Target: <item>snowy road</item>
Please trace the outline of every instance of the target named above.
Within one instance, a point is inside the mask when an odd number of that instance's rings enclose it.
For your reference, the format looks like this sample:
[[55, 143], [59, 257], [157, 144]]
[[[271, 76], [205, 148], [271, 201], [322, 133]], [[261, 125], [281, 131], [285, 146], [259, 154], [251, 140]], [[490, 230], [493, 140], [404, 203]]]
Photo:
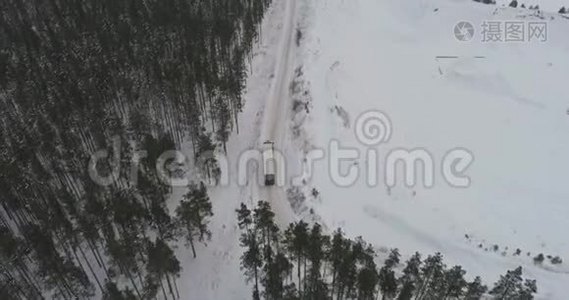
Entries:
[[[270, 92], [268, 96], [265, 108], [259, 143], [260, 144], [267, 140], [274, 141], [276, 150], [282, 150], [287, 141], [285, 140], [289, 122], [289, 116], [291, 101], [290, 85], [294, 71], [295, 45], [294, 38], [295, 34], [296, 14], [296, 4], [297, 0], [287, 0], [285, 18], [283, 21], [283, 29], [274, 72]], [[292, 213], [286, 195], [285, 186], [277, 186], [273, 187], [262, 187], [257, 191], [259, 200], [269, 201], [275, 212], [277, 221], [282, 226], [287, 224], [291, 221]], [[276, 169], [285, 167], [278, 165]], [[284, 180], [284, 178], [277, 178], [277, 180]]]
[[278, 59], [275, 70], [271, 90], [266, 105], [264, 114], [263, 127], [261, 135], [261, 140], [271, 140], [275, 142], [277, 146], [284, 142], [284, 134], [286, 130], [287, 119], [290, 101], [290, 85], [294, 62], [294, 50], [295, 46], [293, 36], [294, 36], [296, 0], [288, 0], [286, 9], [282, 39], [280, 43]]
[[[239, 172], [228, 172], [232, 185], [211, 187], [209, 191], [213, 203], [214, 216], [209, 225], [212, 231], [212, 239], [205, 244], [201, 243], [196, 246], [199, 259], [194, 259], [189, 251], [184, 247], [177, 248], [183, 270], [180, 280], [183, 284], [181, 289], [182, 299], [194, 300], [213, 299], [251, 299], [251, 283], [245, 282], [240, 267], [240, 258], [242, 251], [238, 241], [242, 230], [238, 229], [235, 211], [243, 201], [251, 207], [259, 200], [270, 202], [276, 214], [276, 220], [281, 226], [291, 221], [294, 215], [291, 210], [286, 197], [285, 187], [266, 187], [256, 182], [257, 175], [255, 169], [250, 167], [247, 171], [247, 186], [237, 185]], [[229, 138], [227, 160], [236, 167], [244, 151], [259, 149], [265, 140], [274, 140], [277, 148], [286, 145], [291, 100], [289, 86], [294, 68], [295, 46], [294, 39], [296, 19], [295, 15], [297, 0], [285, 1], [274, 1], [262, 25], [261, 35], [255, 46], [246, 88], [243, 98], [246, 102], [242, 113], [239, 134], [234, 134]], [[172, 197], [171, 210], [186, 191], [178, 188]], [[188, 145], [188, 154], [192, 150]]]

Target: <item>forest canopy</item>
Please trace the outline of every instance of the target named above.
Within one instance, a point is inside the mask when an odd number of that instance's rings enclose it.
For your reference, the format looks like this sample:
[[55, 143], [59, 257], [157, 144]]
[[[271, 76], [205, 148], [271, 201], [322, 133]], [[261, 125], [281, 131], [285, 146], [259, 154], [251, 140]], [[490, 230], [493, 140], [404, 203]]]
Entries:
[[[108, 299], [150, 298], [159, 291], [175, 295], [175, 279], [181, 268], [170, 247], [180, 236], [197, 243], [207, 237], [207, 216], [211, 216], [211, 207], [204, 185], [191, 185], [177, 216], [165, 206], [170, 190], [160, 182], [153, 170], [157, 151], [179, 149], [184, 141], [190, 141], [196, 158], [201, 151], [224, 150], [229, 131], [238, 130], [238, 115], [243, 105], [241, 96], [252, 47], [260, 31], [260, 24], [270, 0], [71, 0], [6, 0], [0, 2], [0, 170], [0, 260], [3, 266], [0, 281], [2, 299], [84, 299], [94, 295], [99, 288]], [[88, 177], [89, 156], [100, 149], [111, 150], [116, 139], [120, 140], [121, 174], [108, 186], [99, 186]], [[150, 155], [142, 161], [137, 186], [126, 180], [132, 152], [148, 149]], [[97, 168], [108, 170], [109, 166], [102, 162]]]

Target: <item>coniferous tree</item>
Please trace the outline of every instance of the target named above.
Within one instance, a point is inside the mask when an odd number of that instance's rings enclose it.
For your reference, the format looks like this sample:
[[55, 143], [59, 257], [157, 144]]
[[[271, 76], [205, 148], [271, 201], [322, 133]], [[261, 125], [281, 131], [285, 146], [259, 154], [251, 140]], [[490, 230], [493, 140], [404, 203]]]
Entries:
[[136, 298], [135, 296], [130, 290], [120, 291], [114, 282], [108, 282], [105, 284], [105, 288], [103, 292], [102, 299], [105, 300], [135, 300]]
[[455, 266], [450, 269], [445, 271], [443, 279], [439, 284], [438, 288], [439, 290], [438, 297], [442, 299], [458, 299], [463, 296], [467, 283], [463, 276], [467, 273], [460, 266]]
[[27, 240], [30, 241], [30, 245], [34, 252], [35, 261], [39, 262], [38, 268], [42, 277], [46, 278], [46, 283], [57, 290], [56, 295], [65, 299], [75, 297], [89, 297], [93, 292], [93, 288], [87, 278], [86, 274], [82, 273], [78, 267], [71, 261], [65, 257], [58, 251], [54, 242], [50, 234], [36, 225], [29, 225], [24, 228], [24, 235]]
[[379, 274], [376, 266], [372, 259], [371, 261], [365, 264], [359, 271], [357, 280], [358, 290], [358, 299], [375, 299], [375, 293], [379, 280]]
[[183, 229], [183, 234], [189, 244], [190, 244], [194, 258], [196, 257], [195, 245], [194, 244], [196, 239], [201, 242], [205, 239], [210, 239], [211, 233], [207, 226], [209, 218], [213, 216], [212, 207], [206, 188], [202, 181], [199, 186], [190, 185], [188, 193], [184, 197], [180, 204], [176, 210], [176, 214], [178, 221]]
[[158, 239], [155, 243], [148, 241], [147, 249], [148, 255], [148, 264], [146, 265], [148, 273], [151, 276], [158, 282], [163, 292], [164, 298], [168, 298], [166, 295], [162, 280], [166, 280], [169, 292], [173, 299], [179, 298], [177, 290], [175, 287], [175, 282], [181, 270], [180, 264], [171, 248], [162, 240]]
[[110, 259], [110, 263], [113, 268], [110, 272], [114, 273], [117, 272], [121, 275], [125, 276], [129, 281], [132, 287], [135, 291], [138, 297], [141, 297], [140, 288], [140, 283], [135, 283], [135, 276], [141, 281], [140, 274], [140, 266], [139, 262], [133, 254], [141, 245], [134, 246], [132, 241], [124, 240], [116, 240], [115, 237], [110, 235], [106, 239], [107, 252]]
[[256, 227], [254, 225], [251, 211], [242, 203], [240, 207], [237, 211], [238, 215], [239, 226], [242, 230], [245, 229], [240, 238], [240, 246], [246, 249], [241, 257], [241, 269], [245, 271], [246, 280], [254, 280], [253, 299], [260, 299], [259, 281], [260, 273], [260, 269], [263, 265], [263, 260], [259, 238]]
[[440, 253], [436, 253], [436, 254], [432, 256], [428, 256], [425, 260], [421, 269], [421, 276], [420, 283], [418, 287], [417, 295], [417, 299], [429, 298], [433, 298], [437, 293], [437, 286], [443, 279], [445, 267], [443, 263], [442, 255]]
[[497, 299], [533, 299], [533, 294], [537, 292], [535, 281], [531, 281], [529, 280], [524, 283], [522, 276], [522, 267], [515, 268], [517, 269], [507, 271], [505, 275], [500, 276], [500, 278], [495, 284], [493, 288], [489, 293]]
[[284, 242], [292, 262], [294, 260], [296, 264], [298, 284], [298, 291], [301, 296], [302, 297], [304, 291], [303, 287], [304, 285], [302, 279], [302, 268], [305, 261], [305, 256], [306, 250], [308, 243], [308, 224], [302, 221], [301, 222], [291, 224], [285, 232], [284, 235], [285, 237]]
[[250, 227], [253, 222], [251, 211], [244, 203], [240, 203], [240, 208], [236, 210], [238, 221], [239, 228], [242, 229], [250, 230], [251, 228]]
[[398, 249], [393, 249], [390, 253], [379, 273], [379, 288], [382, 296], [382, 300], [392, 299], [396, 295], [398, 287], [397, 279], [394, 271], [393, 270], [394, 267], [399, 264], [400, 260], [400, 255]]
[[0, 225], [0, 257], [4, 263], [1, 267], [1, 271], [5, 277], [4, 285], [7, 286], [17, 287], [18, 293], [24, 293], [25, 298], [42, 298], [41, 290], [33, 275], [25, 262], [25, 256], [29, 253], [22, 239], [12, 234], [8, 228]]
[[310, 268], [308, 278], [305, 278], [308, 282], [305, 292], [306, 296], [310, 299], [327, 299], [328, 291], [325, 279], [322, 276], [321, 271], [330, 243], [329, 237], [322, 234], [322, 227], [317, 223], [313, 225], [308, 238], [306, 253], [307, 258], [310, 263]]
[[275, 214], [272, 211], [269, 203], [264, 201], [259, 201], [258, 206], [254, 209], [253, 218], [256, 228], [259, 233], [262, 244], [265, 251], [264, 255], [267, 262], [270, 263], [273, 258], [271, 250], [272, 248], [272, 244], [278, 241], [278, 237], [279, 231], [278, 226], [275, 224], [274, 219]]
[[402, 277], [399, 279], [401, 283], [401, 290], [398, 295], [397, 300], [407, 300], [412, 298], [419, 285], [421, 278], [420, 274], [421, 258], [420, 254], [417, 251], [407, 262], [406, 267], [404, 268]]
[[[292, 269], [293, 265], [289, 261], [287, 257], [282, 252], [278, 252], [271, 261], [266, 263], [264, 273], [263, 280], [265, 299], [282, 299], [284, 296], [286, 291], [286, 287], [284, 283], [285, 279], [290, 273]], [[269, 251], [274, 251], [270, 249]]]
[[256, 230], [259, 234], [264, 262], [264, 270], [261, 281], [264, 287], [265, 299], [278, 299], [282, 298], [284, 291], [284, 279], [289, 273], [292, 267], [286, 256], [282, 253], [278, 245], [280, 240], [280, 232], [278, 227], [274, 221], [274, 215], [268, 202], [259, 201], [257, 207], [254, 209], [253, 218]]
[[524, 283], [524, 285], [518, 294], [518, 299], [529, 300], [534, 298], [534, 294], [537, 293], [537, 285], [536, 280], [532, 280], [526, 279]]
[[339, 269], [346, 251], [349, 245], [345, 239], [343, 233], [340, 228], [333, 233], [333, 234], [330, 248], [327, 257], [330, 262], [331, 270], [332, 274], [331, 291], [331, 298], [337, 289], [338, 283], [337, 285]]
[[338, 268], [338, 273], [337, 277], [338, 287], [336, 295], [338, 299], [348, 298], [356, 296], [355, 291], [357, 280], [357, 261], [361, 252], [362, 246], [360, 242], [354, 242], [350, 240], [346, 240], [342, 255], [340, 264]]
[[217, 166], [217, 162], [211, 157], [216, 148], [211, 139], [210, 136], [204, 133], [198, 135], [196, 160], [201, 162], [202, 171], [205, 173], [208, 178], [212, 178], [214, 174], [213, 173]]
[[226, 143], [229, 137], [230, 132], [231, 118], [230, 111], [226, 104], [221, 97], [216, 99], [215, 104], [215, 109], [217, 114], [218, 124], [216, 132], [216, 136], [218, 140], [222, 142], [224, 151], [226, 154], [227, 150]]
[[480, 277], [477, 276], [473, 281], [467, 284], [466, 292], [464, 296], [464, 300], [477, 300], [482, 298], [482, 297], [488, 290], [487, 286], [483, 285]]
[[355, 242], [354, 252], [356, 252], [357, 268], [356, 289], [357, 287], [357, 297], [361, 299], [370, 299], [375, 298], [375, 294], [379, 279], [379, 275], [376, 263], [375, 262], [376, 253], [372, 246], [366, 242], [360, 237], [358, 237]]

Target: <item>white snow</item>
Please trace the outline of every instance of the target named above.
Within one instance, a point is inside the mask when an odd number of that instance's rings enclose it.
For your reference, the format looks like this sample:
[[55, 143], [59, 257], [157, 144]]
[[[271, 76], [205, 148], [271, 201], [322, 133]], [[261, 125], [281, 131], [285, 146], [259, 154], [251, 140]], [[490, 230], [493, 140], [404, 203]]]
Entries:
[[[419, 186], [407, 188], [402, 183], [390, 190], [384, 185], [381, 171], [379, 186], [367, 187], [363, 176], [353, 187], [339, 187], [331, 181], [327, 164], [318, 161], [313, 180], [308, 184], [321, 192], [321, 204], [314, 200], [308, 204], [329, 228], [342, 227], [352, 236], [362, 235], [379, 247], [399, 247], [407, 256], [417, 250], [426, 255], [438, 251], [443, 253], [448, 264], [462, 264], [471, 276], [481, 275], [487, 283], [492, 283], [508, 269], [523, 265], [525, 277], [538, 279], [539, 299], [564, 299], [569, 278], [569, 242], [565, 231], [569, 226], [569, 91], [567, 87], [569, 76], [569, 21], [555, 13], [543, 15], [544, 20], [532, 15], [533, 11], [478, 4], [470, 0], [379, 1], [375, 0], [342, 1], [338, 0], [305, 1], [310, 8], [305, 26], [301, 60], [313, 107], [304, 128], [312, 145], [327, 150], [330, 140], [337, 139], [346, 147], [355, 147], [362, 153], [367, 148], [356, 141], [353, 125], [358, 115], [367, 110], [381, 110], [390, 117], [393, 127], [392, 140], [379, 146], [381, 164], [389, 151], [401, 147], [407, 149], [422, 147], [434, 155], [436, 164], [435, 187], [428, 189]], [[487, 20], [547, 21], [548, 42], [486, 43], [481, 41], [480, 24]], [[475, 161], [466, 173], [472, 180], [471, 187], [464, 189], [451, 188], [442, 178], [439, 166], [444, 153], [456, 147], [464, 147], [474, 153]], [[471, 42], [460, 42], [453, 36], [453, 27], [461, 20], [472, 22], [478, 33]], [[566, 261], [559, 267], [546, 262], [542, 267], [534, 265], [532, 258], [540, 253], [560, 256]], [[335, 106], [342, 108], [350, 121], [350, 128], [344, 127], [345, 115], [342, 119], [333, 111]], [[562, 4], [547, 0], [539, 3], [556, 12]], [[459, 59], [435, 59], [436, 56], [460, 56]], [[363, 169], [367, 162], [361, 158], [355, 162]], [[518, 247], [522, 250], [522, 256], [512, 256]], [[496, 244], [500, 246], [497, 253], [490, 249]]]

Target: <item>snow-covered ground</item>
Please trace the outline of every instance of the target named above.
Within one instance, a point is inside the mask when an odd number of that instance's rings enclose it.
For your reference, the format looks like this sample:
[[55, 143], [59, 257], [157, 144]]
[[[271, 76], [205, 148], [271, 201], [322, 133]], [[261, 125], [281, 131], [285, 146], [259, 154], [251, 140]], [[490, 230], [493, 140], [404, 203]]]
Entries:
[[[435, 186], [429, 189], [420, 185], [408, 189], [401, 180], [395, 188], [387, 189], [380, 171], [380, 185], [368, 187], [364, 177], [351, 187], [339, 187], [332, 182], [327, 164], [322, 161], [316, 163], [316, 171], [307, 189], [314, 187], [320, 191], [319, 200], [306, 202], [329, 228], [342, 227], [352, 236], [361, 235], [379, 247], [399, 247], [407, 256], [417, 250], [425, 254], [441, 251], [449, 264], [462, 264], [471, 276], [481, 275], [487, 283], [493, 282], [508, 269], [524, 266], [524, 277], [537, 279], [541, 299], [565, 299], [569, 273], [569, 241], [565, 232], [569, 225], [569, 101], [569, 21], [555, 13], [537, 16], [531, 11], [478, 4], [470, 0], [379, 1], [305, 0], [303, 10], [301, 75], [297, 80], [302, 81], [308, 94], [299, 98], [311, 98], [311, 108], [303, 127], [304, 133], [295, 144], [327, 149], [331, 140], [339, 140], [342, 146], [359, 149], [362, 156], [367, 147], [357, 141], [354, 132], [355, 119], [366, 110], [379, 110], [389, 116], [393, 129], [390, 141], [379, 146], [381, 171], [388, 151], [398, 148], [412, 149], [422, 147], [435, 157]], [[489, 20], [535, 22], [547, 22], [547, 42], [482, 42], [481, 23]], [[469, 188], [454, 188], [445, 182], [440, 172], [440, 162], [447, 151], [457, 147], [467, 148], [476, 158], [466, 173], [472, 180]], [[470, 42], [459, 42], [453, 34], [454, 25], [463, 20], [473, 23], [477, 33]], [[546, 261], [542, 266], [534, 265], [532, 258], [540, 253], [563, 257], [565, 263], [555, 266]], [[563, 3], [545, 0], [542, 7], [556, 12]], [[351, 163], [363, 169], [367, 162], [363, 157]], [[455, 59], [435, 58], [438, 56], [460, 56]], [[518, 247], [523, 254], [513, 256]]]

